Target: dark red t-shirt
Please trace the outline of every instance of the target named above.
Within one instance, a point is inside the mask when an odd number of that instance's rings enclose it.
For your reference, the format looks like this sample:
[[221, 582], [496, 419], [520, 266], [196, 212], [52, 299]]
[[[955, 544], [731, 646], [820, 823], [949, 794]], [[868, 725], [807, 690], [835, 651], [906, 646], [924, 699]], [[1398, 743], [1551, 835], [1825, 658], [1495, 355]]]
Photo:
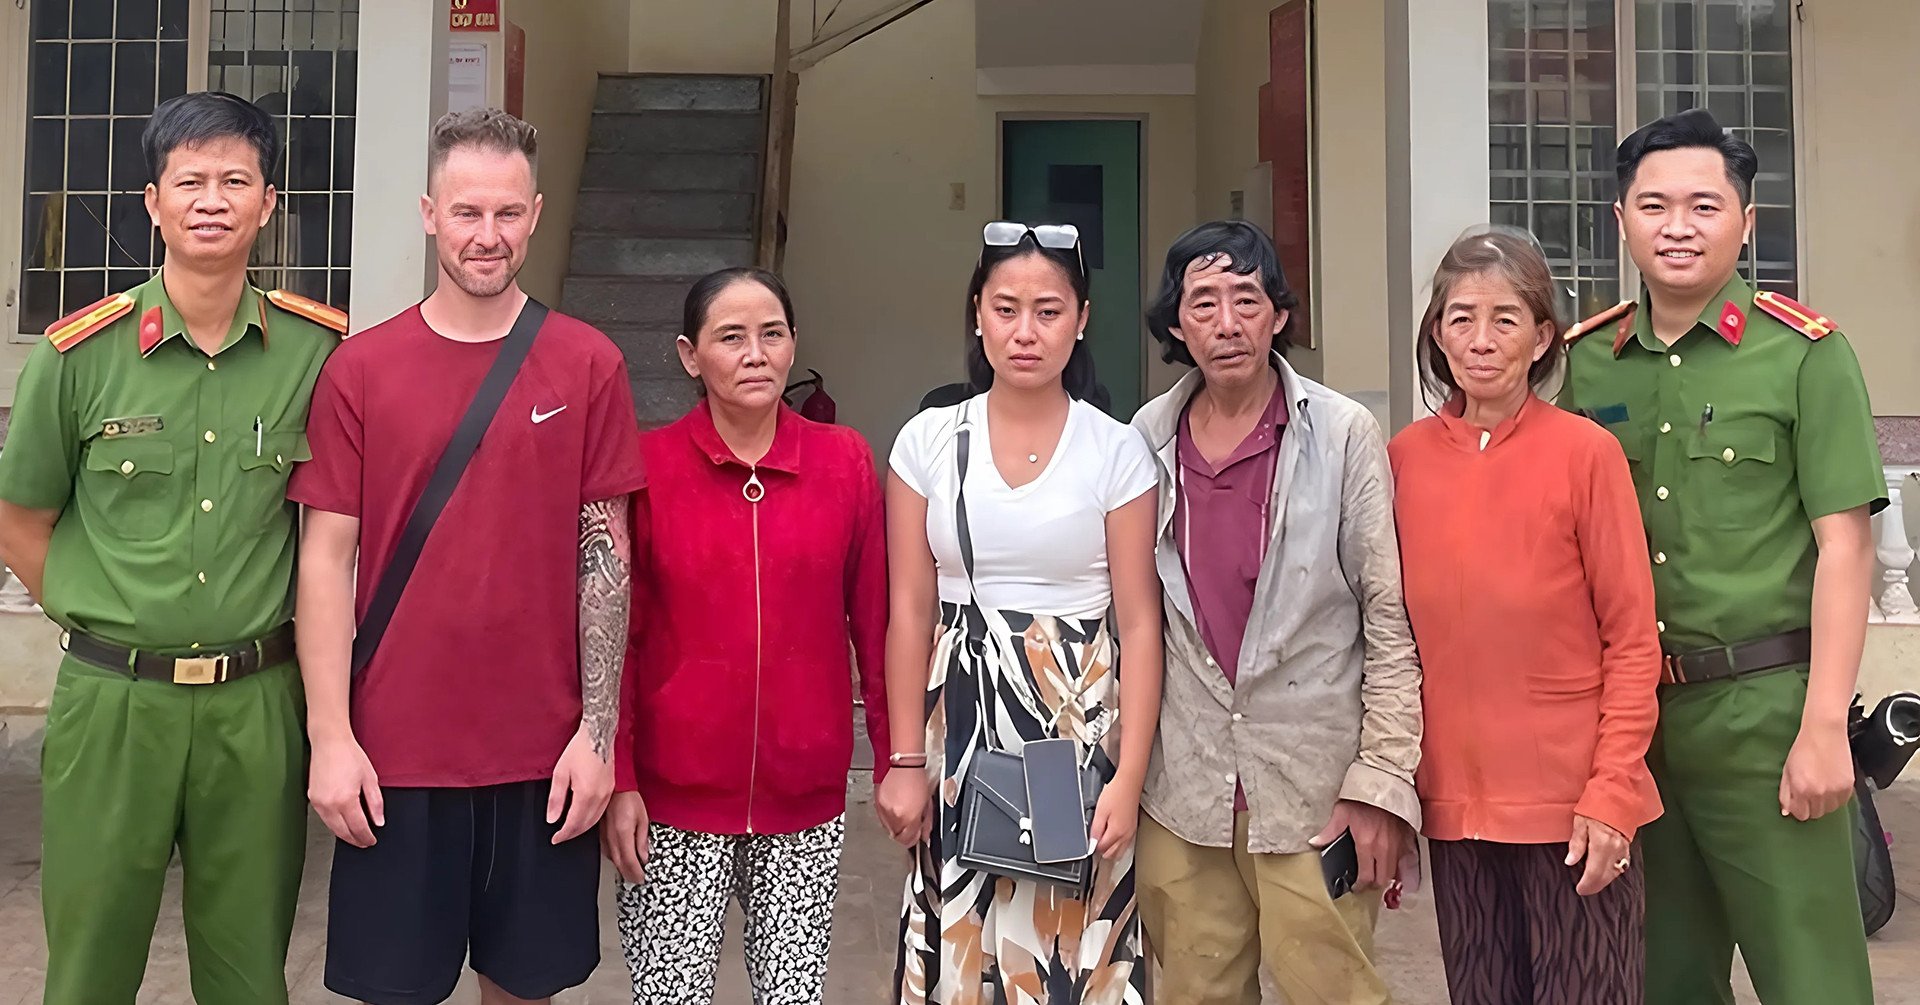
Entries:
[[[1268, 511], [1287, 414], [1284, 383], [1278, 381], [1265, 411], [1245, 440], [1216, 467], [1208, 462], [1192, 438], [1189, 419], [1190, 401], [1177, 426], [1177, 488], [1174, 521], [1175, 540], [1186, 569], [1196, 626], [1212, 658], [1231, 686], [1237, 681], [1238, 663], [1266, 550], [1264, 541], [1269, 532]], [[1248, 807], [1243, 787], [1236, 783], [1234, 811], [1243, 813]]]
[[[384, 786], [471, 787], [547, 778], [579, 725], [582, 710], [578, 655], [578, 525], [582, 505], [635, 492], [644, 485], [636, 421], [623, 355], [600, 331], [557, 312], [550, 314], [476, 453], [431, 533], [372, 663], [353, 681], [352, 726]], [[361, 519], [355, 614], [362, 618], [406, 520], [501, 343], [462, 343], [435, 334], [416, 307], [343, 343], [326, 363], [314, 393], [308, 431], [313, 460], [294, 471], [288, 494], [295, 502]]]

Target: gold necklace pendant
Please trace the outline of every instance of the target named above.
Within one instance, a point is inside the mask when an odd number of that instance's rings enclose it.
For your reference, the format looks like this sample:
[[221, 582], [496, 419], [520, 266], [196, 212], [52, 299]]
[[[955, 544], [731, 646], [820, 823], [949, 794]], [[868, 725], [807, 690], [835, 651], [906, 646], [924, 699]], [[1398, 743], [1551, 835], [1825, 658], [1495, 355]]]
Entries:
[[743, 496], [748, 502], [756, 504], [764, 498], [766, 491], [762, 482], [757, 478], [757, 471], [751, 473], [742, 490]]

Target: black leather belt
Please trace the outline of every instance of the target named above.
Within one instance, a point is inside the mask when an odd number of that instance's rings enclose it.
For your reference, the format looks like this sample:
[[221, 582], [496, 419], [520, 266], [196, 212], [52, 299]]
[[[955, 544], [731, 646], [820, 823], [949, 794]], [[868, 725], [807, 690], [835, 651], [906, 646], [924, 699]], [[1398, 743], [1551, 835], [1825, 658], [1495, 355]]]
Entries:
[[185, 685], [215, 684], [238, 679], [291, 660], [295, 655], [294, 632], [290, 623], [253, 642], [217, 650], [207, 650], [190, 657], [176, 657], [127, 648], [77, 632], [62, 633], [62, 647], [78, 660], [105, 669], [130, 673], [142, 679]]
[[1679, 653], [1668, 653], [1664, 655], [1661, 683], [1666, 684], [1686, 684], [1733, 678], [1744, 675], [1809, 662], [1811, 655], [1811, 629], [1800, 629], [1746, 642]]

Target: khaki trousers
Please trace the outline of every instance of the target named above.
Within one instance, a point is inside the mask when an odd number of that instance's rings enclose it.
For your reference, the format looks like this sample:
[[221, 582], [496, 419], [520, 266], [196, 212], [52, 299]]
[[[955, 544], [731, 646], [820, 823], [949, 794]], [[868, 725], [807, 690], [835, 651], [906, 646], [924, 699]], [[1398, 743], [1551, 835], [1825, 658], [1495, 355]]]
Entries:
[[1233, 848], [1204, 847], [1184, 842], [1143, 812], [1135, 849], [1141, 915], [1151, 947], [1160, 967], [1153, 998], [1157, 1005], [1260, 1005], [1260, 967], [1265, 964], [1290, 1005], [1371, 1005], [1390, 1002], [1387, 987], [1370, 962], [1379, 901], [1377, 893], [1355, 892], [1334, 901], [1328, 896], [1317, 853], [1252, 854], [1247, 851], [1248, 815], [1236, 814]]

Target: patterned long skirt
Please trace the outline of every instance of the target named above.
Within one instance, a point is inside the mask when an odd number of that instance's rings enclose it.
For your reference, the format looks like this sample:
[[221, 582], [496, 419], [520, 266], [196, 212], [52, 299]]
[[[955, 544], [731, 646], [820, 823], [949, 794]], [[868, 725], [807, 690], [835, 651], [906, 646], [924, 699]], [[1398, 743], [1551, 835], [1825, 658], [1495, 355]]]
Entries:
[[984, 622], [977, 611], [943, 603], [929, 674], [927, 740], [934, 820], [930, 839], [914, 849], [915, 868], [907, 878], [895, 984], [897, 1005], [1141, 1005], [1146, 981], [1131, 848], [1117, 862], [1096, 856], [1093, 880], [1084, 896], [1067, 887], [1002, 877], [961, 867], [950, 858], [959, 844], [958, 796], [971, 757], [991, 730], [996, 748], [1018, 751], [1025, 741], [1059, 735], [1079, 740], [1104, 778], [1112, 779], [1118, 755], [1118, 649], [1107, 622], [1002, 613], [1011, 637], [999, 649], [1020, 664], [1011, 668], [983, 655]]

